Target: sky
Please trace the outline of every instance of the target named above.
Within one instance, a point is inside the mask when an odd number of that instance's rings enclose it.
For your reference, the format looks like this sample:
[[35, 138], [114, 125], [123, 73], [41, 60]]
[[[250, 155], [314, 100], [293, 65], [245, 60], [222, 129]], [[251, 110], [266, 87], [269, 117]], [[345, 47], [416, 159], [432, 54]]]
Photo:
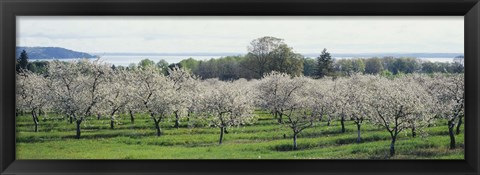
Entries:
[[265, 16], [240, 17], [226, 16], [219, 17], [193, 16], [135, 16], [130, 17], [86, 16], [79, 17], [55, 16], [17, 16], [17, 46], [24, 46], [61, 47], [77, 51], [92, 53], [215, 53], [247, 53], [247, 47], [252, 40], [265, 36], [271, 36], [280, 38], [296, 52], [304, 54], [321, 52], [323, 48], [327, 48], [331, 53], [464, 53], [464, 16], [439, 16], [381, 17], [367, 16], [363, 17], [345, 16], [299, 16], [295, 17]]

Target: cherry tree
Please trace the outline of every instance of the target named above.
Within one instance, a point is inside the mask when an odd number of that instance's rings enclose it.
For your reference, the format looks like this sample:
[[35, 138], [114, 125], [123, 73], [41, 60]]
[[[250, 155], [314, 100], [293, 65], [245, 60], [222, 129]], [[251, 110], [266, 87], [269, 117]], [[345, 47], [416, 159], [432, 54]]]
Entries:
[[[306, 90], [308, 94], [304, 95], [309, 97], [312, 101], [310, 108], [311, 112], [316, 116], [318, 121], [322, 121], [325, 115], [326, 116], [331, 116], [329, 115], [335, 111], [332, 107], [332, 99], [333, 95], [332, 90], [333, 81], [330, 80], [325, 78], [321, 78], [323, 79], [318, 79], [314, 80], [310, 79], [305, 80], [309, 80], [307, 85], [305, 85]], [[330, 117], [327, 117], [327, 120], [330, 120]]]
[[127, 71], [123, 70], [117, 70], [113, 70], [111, 75], [107, 79], [108, 86], [104, 86], [104, 88], [99, 90], [103, 90], [106, 95], [99, 108], [106, 112], [105, 113], [109, 114], [110, 120], [110, 128], [114, 130], [114, 126], [116, 119], [116, 114], [120, 112], [130, 103], [132, 99], [132, 95], [131, 95], [134, 90], [129, 83], [127, 77], [128, 76]]
[[186, 114], [188, 115], [189, 111], [194, 110], [194, 105], [190, 104], [194, 102], [194, 96], [199, 93], [198, 90], [198, 77], [192, 74], [185, 69], [181, 69], [177, 67], [174, 67], [168, 70], [168, 77], [173, 83], [173, 87], [175, 95], [171, 100], [171, 104], [173, 107], [173, 112], [175, 116], [175, 123], [174, 127], [179, 128], [180, 118]]
[[428, 96], [430, 96], [430, 100], [428, 104], [424, 104], [428, 112], [422, 113], [418, 113], [415, 119], [417, 120], [414, 120], [410, 121], [412, 136], [412, 137], [416, 137], [417, 133], [417, 128], [423, 128], [430, 125], [434, 124], [435, 120], [438, 116], [437, 112], [437, 103], [435, 95], [435, 86], [436, 80], [429, 75], [413, 73], [414, 74], [409, 74], [405, 75], [405, 80], [410, 81], [414, 81], [419, 84], [425, 89]]
[[[319, 114], [318, 113], [321, 108], [314, 106], [314, 98], [310, 94], [311, 87], [307, 86], [312, 84], [306, 77], [290, 77], [288, 74], [275, 72], [270, 73], [265, 75], [258, 86], [259, 93], [264, 105], [269, 108], [275, 113], [279, 115], [279, 122], [293, 131], [293, 149], [297, 150], [297, 138], [299, 133], [308, 128], [313, 126], [315, 119], [318, 119]], [[281, 121], [282, 117], [286, 117], [286, 121]], [[318, 109], [313, 111], [312, 109]]]
[[461, 118], [464, 114], [464, 106], [465, 98], [464, 87], [464, 75], [462, 74], [443, 75], [436, 74], [433, 79], [432, 88], [435, 93], [436, 102], [435, 109], [440, 117], [448, 120], [448, 127], [450, 139], [450, 149], [455, 149], [455, 139], [454, 130], [457, 120], [459, 126], [461, 122]]
[[139, 113], [144, 111], [144, 105], [140, 98], [137, 98], [137, 96], [134, 96], [136, 90], [137, 84], [136, 86], [137, 81], [134, 79], [138, 77], [137, 75], [138, 71], [139, 70], [124, 70], [126, 71], [122, 71], [125, 81], [124, 88], [130, 89], [127, 92], [127, 96], [130, 96], [129, 101], [125, 106], [122, 111], [129, 114], [131, 123], [134, 124], [135, 122], [135, 113]]
[[331, 92], [330, 96], [331, 102], [331, 109], [333, 109], [330, 114], [331, 118], [337, 118], [340, 120], [341, 128], [341, 132], [344, 133], [346, 132], [345, 126], [346, 114], [347, 106], [349, 102], [348, 96], [350, 91], [348, 86], [347, 85], [348, 80], [344, 78], [338, 78], [333, 80], [334, 82], [332, 86], [331, 87]]
[[396, 78], [392, 80], [382, 77], [378, 77], [372, 82], [372, 86], [368, 89], [372, 92], [370, 103], [370, 108], [373, 114], [371, 118], [372, 123], [382, 126], [389, 132], [391, 137], [390, 152], [390, 156], [394, 156], [395, 152], [395, 145], [398, 134], [406, 129], [411, 128], [412, 121], [419, 120], [415, 117], [425, 117], [431, 115], [417, 115], [428, 112], [428, 103], [431, 98], [426, 91], [420, 84], [410, 81], [405, 81], [405, 78]]
[[[135, 113], [140, 113], [145, 111], [144, 108], [143, 102], [139, 101], [141, 100], [135, 96], [137, 89], [136, 90], [137, 85], [137, 81], [135, 79], [139, 76], [135, 75], [141, 70], [121, 70], [117, 69], [114, 71], [116, 78], [113, 79], [118, 79], [122, 82], [120, 86], [121, 87], [113, 86], [116, 88], [123, 88], [121, 89], [116, 89], [120, 91], [120, 92], [125, 97], [119, 97], [119, 100], [123, 99], [127, 99], [127, 103], [122, 106], [117, 113], [129, 114], [130, 118], [130, 122], [135, 125]], [[117, 104], [121, 104], [123, 103], [119, 103]]]
[[130, 78], [127, 78], [133, 82], [129, 83], [132, 84], [134, 90], [132, 94], [133, 98], [138, 101], [144, 111], [148, 112], [151, 118], [154, 122], [157, 133], [156, 136], [161, 136], [162, 133], [161, 128], [159, 123], [165, 120], [169, 115], [173, 113], [174, 109], [171, 102], [174, 97], [175, 99], [175, 91], [173, 87], [173, 82], [163, 75], [162, 71], [153, 67], [146, 67], [141, 69], [132, 70], [136, 72], [130, 75], [134, 76]]
[[193, 119], [203, 119], [200, 117], [198, 117], [198, 114], [201, 114], [203, 109], [202, 102], [204, 97], [204, 93], [208, 88], [205, 87], [207, 86], [203, 86], [200, 80], [196, 80], [195, 83], [196, 84], [194, 88], [190, 89], [191, 90], [188, 98], [190, 99], [188, 106], [186, 107], [187, 111], [187, 115], [186, 118], [189, 123], [189, 124], [192, 123], [196, 122], [191, 120]]
[[54, 101], [54, 108], [55, 108], [62, 113], [69, 115], [75, 121], [77, 130], [76, 134], [76, 138], [79, 139], [81, 135], [81, 123], [89, 117], [94, 109], [103, 101], [106, 95], [105, 91], [101, 91], [107, 84], [107, 79], [110, 75], [109, 71], [112, 70], [107, 65], [103, 64], [98, 60], [91, 62], [88, 60], [81, 60], [77, 61], [69, 62], [51, 61], [48, 67], [48, 75], [52, 82], [49, 86], [51, 96]]
[[347, 120], [353, 120], [357, 127], [357, 138], [356, 142], [359, 143], [361, 142], [361, 127], [364, 121], [369, 119], [370, 114], [371, 115], [369, 107], [370, 99], [371, 95], [368, 89], [372, 82], [374, 78], [373, 76], [365, 75], [355, 74], [350, 77], [346, 78], [342, 78], [346, 81], [342, 81], [343, 85], [341, 89], [340, 89], [345, 96], [346, 102], [344, 108], [344, 113]]
[[269, 74], [267, 74], [262, 78], [260, 83], [257, 84], [258, 87], [257, 90], [259, 93], [257, 94], [260, 100], [259, 105], [266, 109], [270, 110], [270, 111], [275, 119], [278, 119], [278, 122], [281, 123], [281, 118], [279, 118], [279, 112], [281, 116], [281, 111], [280, 107], [278, 90], [282, 84], [282, 80], [284, 80], [288, 79], [288, 74], [282, 74], [278, 72], [273, 72]]
[[211, 84], [203, 82], [203, 84], [206, 88], [200, 103], [201, 105], [202, 116], [210, 122], [214, 126], [220, 128], [220, 133], [219, 144], [222, 144], [225, 129], [232, 126], [237, 126], [245, 124], [252, 123], [255, 119], [253, 114], [254, 110], [254, 101], [251, 92], [253, 90], [237, 82], [230, 83], [228, 82], [223, 82], [216, 80], [209, 80]]
[[257, 90], [259, 94], [261, 101], [262, 106], [267, 109], [271, 111], [275, 118], [278, 118], [278, 122], [280, 123], [284, 122], [282, 120], [285, 113], [287, 103], [293, 96], [293, 92], [297, 91], [304, 84], [296, 84], [292, 82], [294, 81], [290, 75], [283, 73], [273, 71], [273, 72], [265, 74], [265, 75], [261, 81], [258, 85]]
[[315, 103], [316, 98], [309, 93], [308, 86], [311, 85], [306, 77], [294, 77], [288, 86], [292, 86], [286, 89], [295, 89], [291, 87], [300, 87], [295, 90], [290, 92], [292, 98], [287, 99], [283, 108], [283, 112], [286, 117], [286, 121], [282, 123], [293, 131], [293, 149], [296, 150], [298, 149], [297, 142], [297, 138], [299, 133], [306, 129], [314, 126], [314, 122], [319, 119], [319, 115], [320, 117], [324, 111], [321, 105]]
[[26, 70], [21, 71], [23, 72], [17, 73], [16, 79], [16, 96], [17, 108], [25, 110], [31, 111], [31, 113], [34, 125], [34, 132], [38, 132], [39, 118], [38, 120], [39, 111], [46, 108], [49, 108], [50, 101], [48, 95], [48, 86], [49, 81], [43, 75], [39, 75]]

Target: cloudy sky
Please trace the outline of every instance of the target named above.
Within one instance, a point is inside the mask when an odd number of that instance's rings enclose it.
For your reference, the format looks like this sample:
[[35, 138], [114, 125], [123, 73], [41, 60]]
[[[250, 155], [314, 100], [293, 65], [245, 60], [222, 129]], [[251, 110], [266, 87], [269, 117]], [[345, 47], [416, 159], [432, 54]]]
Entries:
[[327, 48], [331, 53], [416, 53], [420, 52], [463, 53], [464, 47], [464, 27], [463, 16], [449, 17], [309, 17], [182, 17], [99, 17], [92, 16], [86, 17], [24, 17], [17, 17], [17, 46], [47, 46], [62, 47], [73, 50], [91, 53], [117, 52], [144, 53], [181, 53], [204, 52], [217, 53], [221, 52], [246, 53], [247, 47], [252, 40], [264, 36], [272, 36], [284, 39], [286, 43], [300, 53], [319, 53], [323, 48]]

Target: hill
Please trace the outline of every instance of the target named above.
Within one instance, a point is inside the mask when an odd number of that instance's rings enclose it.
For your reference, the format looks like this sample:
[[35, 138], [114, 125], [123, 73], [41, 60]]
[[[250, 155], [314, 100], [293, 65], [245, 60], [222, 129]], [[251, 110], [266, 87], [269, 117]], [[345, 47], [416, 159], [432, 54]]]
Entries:
[[16, 58], [18, 58], [23, 49], [27, 52], [29, 59], [57, 59], [76, 58], [93, 58], [97, 57], [95, 55], [91, 55], [87, 53], [79, 52], [63, 48], [57, 47], [16, 47]]

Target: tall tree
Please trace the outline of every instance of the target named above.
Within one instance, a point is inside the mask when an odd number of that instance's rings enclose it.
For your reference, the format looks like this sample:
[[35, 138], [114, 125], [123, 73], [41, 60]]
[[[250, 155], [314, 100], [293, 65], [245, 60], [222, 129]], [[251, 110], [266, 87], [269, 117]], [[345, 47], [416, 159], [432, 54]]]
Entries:
[[325, 47], [319, 57], [317, 57], [316, 76], [320, 78], [327, 76], [332, 74], [334, 70], [333, 67], [333, 59], [330, 54]]
[[283, 39], [273, 37], [269, 36], [264, 36], [266, 37], [259, 38], [252, 41], [248, 47], [248, 53], [246, 56], [246, 60], [243, 65], [243, 67], [252, 71], [256, 74], [254, 78], [261, 78], [263, 75], [272, 71], [276, 71], [293, 75], [298, 75], [302, 74], [303, 68], [303, 56], [294, 52], [293, 53], [293, 49], [284, 43]]
[[286, 73], [293, 76], [299, 76], [303, 74], [303, 56], [300, 54], [293, 52], [293, 48], [289, 47], [285, 44], [282, 44], [277, 48], [273, 51], [272, 56], [273, 56], [271, 61], [269, 65], [269, 71], [276, 71]]
[[26, 70], [25, 69], [29, 68], [27, 67], [28, 65], [28, 55], [26, 51], [24, 50], [23, 49], [18, 59], [17, 60], [18, 65], [17, 69], [17, 73], [20, 69]]

